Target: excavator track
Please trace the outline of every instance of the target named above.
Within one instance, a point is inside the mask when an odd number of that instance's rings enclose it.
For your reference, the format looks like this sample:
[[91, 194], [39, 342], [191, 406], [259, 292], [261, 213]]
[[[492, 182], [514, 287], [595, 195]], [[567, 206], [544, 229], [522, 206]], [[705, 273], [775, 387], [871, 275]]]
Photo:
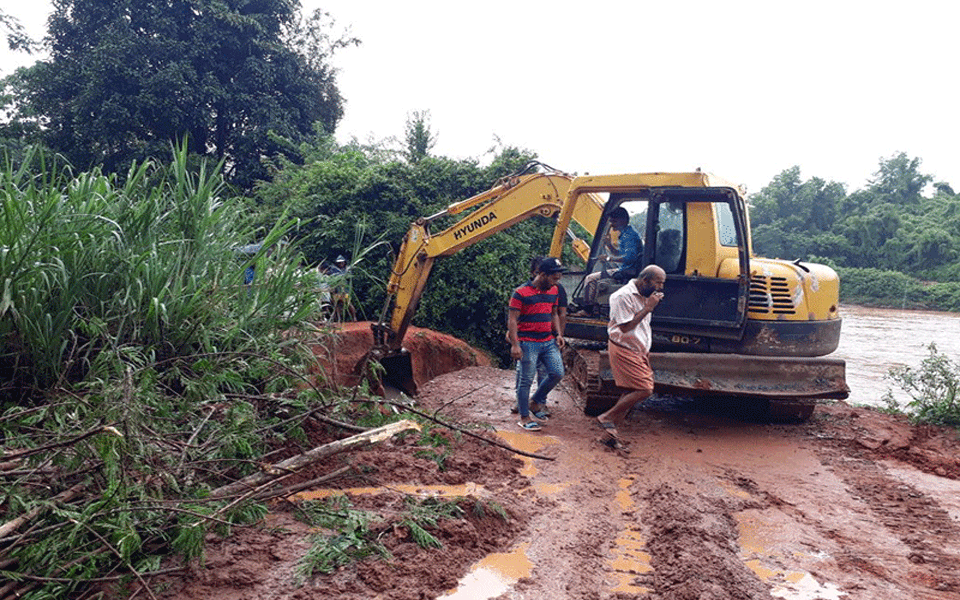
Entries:
[[568, 341], [563, 354], [565, 371], [571, 378], [575, 384], [580, 397], [584, 400], [584, 412], [591, 416], [596, 416], [613, 406], [625, 390], [616, 386], [609, 370], [609, 362], [607, 358], [602, 365], [601, 357], [606, 358], [606, 349], [596, 344], [572, 344]]
[[[779, 422], [801, 422], [810, 417], [818, 400], [832, 398], [840, 399], [848, 397], [849, 389], [845, 382], [845, 363], [841, 360], [825, 358], [796, 358], [762, 357], [728, 354], [653, 353], [650, 358], [655, 380], [655, 392], [689, 397], [704, 398], [710, 406], [728, 409], [749, 419]], [[595, 343], [579, 343], [568, 340], [564, 356], [565, 367], [574, 381], [583, 400], [585, 414], [595, 416], [609, 409], [626, 390], [617, 387], [613, 379], [605, 346]]]

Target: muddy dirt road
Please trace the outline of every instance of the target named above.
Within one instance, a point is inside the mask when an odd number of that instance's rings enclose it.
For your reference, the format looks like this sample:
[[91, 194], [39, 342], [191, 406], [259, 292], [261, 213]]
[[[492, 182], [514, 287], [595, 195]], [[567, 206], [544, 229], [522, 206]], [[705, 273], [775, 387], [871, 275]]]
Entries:
[[506, 594], [510, 598], [767, 598], [823, 599], [960, 598], [960, 467], [953, 431], [942, 438], [884, 415], [839, 405], [820, 406], [811, 422], [800, 426], [756, 424], [696, 412], [695, 407], [667, 403], [635, 411], [623, 435], [630, 443], [630, 452], [622, 456], [597, 444], [594, 424], [562, 390], [554, 392], [553, 416], [540, 436], [519, 431], [505, 410], [512, 395], [511, 374], [477, 367], [436, 379], [423, 391], [426, 404], [464, 396], [449, 409], [466, 418], [490, 422], [517, 444], [556, 457], [555, 461], [535, 461], [531, 478], [531, 520], [517, 543], [527, 543], [526, 554], [533, 565], [530, 575]]
[[357, 505], [388, 516], [397, 509], [402, 493], [458, 495], [498, 502], [510, 515], [509, 521], [474, 514], [440, 525], [441, 550], [424, 550], [409, 541], [409, 531], [387, 524], [379, 535], [391, 550], [390, 560], [369, 559], [295, 585], [293, 567], [306, 550], [311, 529], [295, 522], [287, 505], [275, 505], [264, 526], [242, 530], [227, 541], [211, 540], [206, 566], [162, 583], [157, 597], [184, 599], [322, 598], [407, 600], [417, 598], [474, 599], [753, 599], [757, 598], [883, 600], [904, 598], [946, 600], [960, 597], [960, 460], [955, 431], [913, 427], [893, 417], [840, 404], [820, 406], [809, 423], [791, 426], [749, 423], [697, 411], [693, 405], [660, 401], [633, 412], [622, 436], [629, 441], [629, 453], [617, 453], [598, 443], [595, 420], [584, 415], [567, 381], [549, 397], [553, 415], [540, 434], [521, 431], [510, 413], [514, 373], [489, 367], [472, 367], [437, 377], [422, 387], [418, 405], [452, 422], [484, 424], [484, 434], [553, 460], [526, 459], [460, 435], [442, 469], [403, 440], [342, 458], [364, 475], [334, 484]]

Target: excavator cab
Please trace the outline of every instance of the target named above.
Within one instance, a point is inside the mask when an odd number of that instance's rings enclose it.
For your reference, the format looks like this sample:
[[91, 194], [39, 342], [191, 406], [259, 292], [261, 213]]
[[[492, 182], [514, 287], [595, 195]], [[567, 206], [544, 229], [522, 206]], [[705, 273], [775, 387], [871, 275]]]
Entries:
[[[589, 193], [605, 201], [585, 270], [565, 274], [562, 284], [573, 292], [565, 330], [565, 365], [585, 397], [587, 414], [603, 413], [624, 391], [614, 386], [606, 352], [609, 296], [646, 265], [657, 264], [667, 273], [663, 297], [652, 316], [653, 344], [650, 357], [658, 392], [718, 398], [775, 419], [802, 420], [811, 414], [816, 399], [847, 396], [843, 361], [821, 357], [835, 350], [839, 335], [837, 274], [823, 265], [752, 257], [747, 208], [741, 189], [710, 175], [698, 173], [658, 173], [580, 177], [572, 183], [557, 225], [563, 227], [579, 201], [578, 194]], [[619, 255], [619, 265], [608, 262], [612, 238], [627, 239], [638, 233], [642, 241], [635, 257]], [[560, 238], [555, 232], [551, 254], [556, 255]], [[612, 222], [618, 236], [607, 235]], [[624, 211], [628, 216], [628, 226], [621, 222]]]
[[[647, 265], [656, 264], [666, 271], [665, 295], [653, 317], [657, 349], [709, 352], [706, 338], [740, 339], [746, 322], [749, 262], [748, 238], [741, 198], [732, 190], [723, 188], [675, 188], [648, 188], [634, 192], [610, 193], [585, 271], [567, 274], [563, 283], [573, 289], [574, 313], [590, 319], [574, 319], [568, 323], [568, 335], [578, 339], [606, 340], [606, 320], [609, 315], [609, 296]], [[625, 211], [629, 216], [628, 227], [641, 236], [642, 243], [631, 264], [610, 262], [610, 216]]]
[[653, 191], [651, 199], [646, 237], [654, 242], [645, 249], [644, 264], [657, 264], [667, 272], [667, 282], [664, 289], [665, 299], [654, 314], [653, 325], [659, 334], [655, 349], [698, 351], [698, 343], [704, 338], [739, 340], [743, 334], [747, 317], [747, 301], [749, 294], [749, 241], [742, 199], [732, 190], [725, 188], [670, 188]]

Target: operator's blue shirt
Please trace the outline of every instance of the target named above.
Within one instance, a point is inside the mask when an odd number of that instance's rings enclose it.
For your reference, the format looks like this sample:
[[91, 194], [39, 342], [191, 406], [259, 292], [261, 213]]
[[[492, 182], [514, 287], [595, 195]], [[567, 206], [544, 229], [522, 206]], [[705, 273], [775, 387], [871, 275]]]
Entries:
[[642, 249], [642, 241], [638, 233], [629, 224], [620, 232], [619, 239], [619, 250], [621, 265], [613, 274], [628, 274], [632, 276], [636, 275], [636, 269]]

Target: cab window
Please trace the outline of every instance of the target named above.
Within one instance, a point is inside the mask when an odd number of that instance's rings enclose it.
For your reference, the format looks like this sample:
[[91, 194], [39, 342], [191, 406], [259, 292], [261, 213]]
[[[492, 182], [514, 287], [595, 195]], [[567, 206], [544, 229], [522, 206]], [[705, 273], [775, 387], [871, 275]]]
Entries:
[[668, 202], [658, 204], [655, 245], [653, 249], [653, 262], [662, 268], [667, 274], [682, 272], [684, 268], [683, 256], [685, 235], [685, 204], [678, 202]]
[[738, 247], [738, 239], [733, 215], [729, 204], [725, 203], [715, 203], [714, 205], [717, 212], [717, 217], [719, 241], [721, 245], [729, 247]]

